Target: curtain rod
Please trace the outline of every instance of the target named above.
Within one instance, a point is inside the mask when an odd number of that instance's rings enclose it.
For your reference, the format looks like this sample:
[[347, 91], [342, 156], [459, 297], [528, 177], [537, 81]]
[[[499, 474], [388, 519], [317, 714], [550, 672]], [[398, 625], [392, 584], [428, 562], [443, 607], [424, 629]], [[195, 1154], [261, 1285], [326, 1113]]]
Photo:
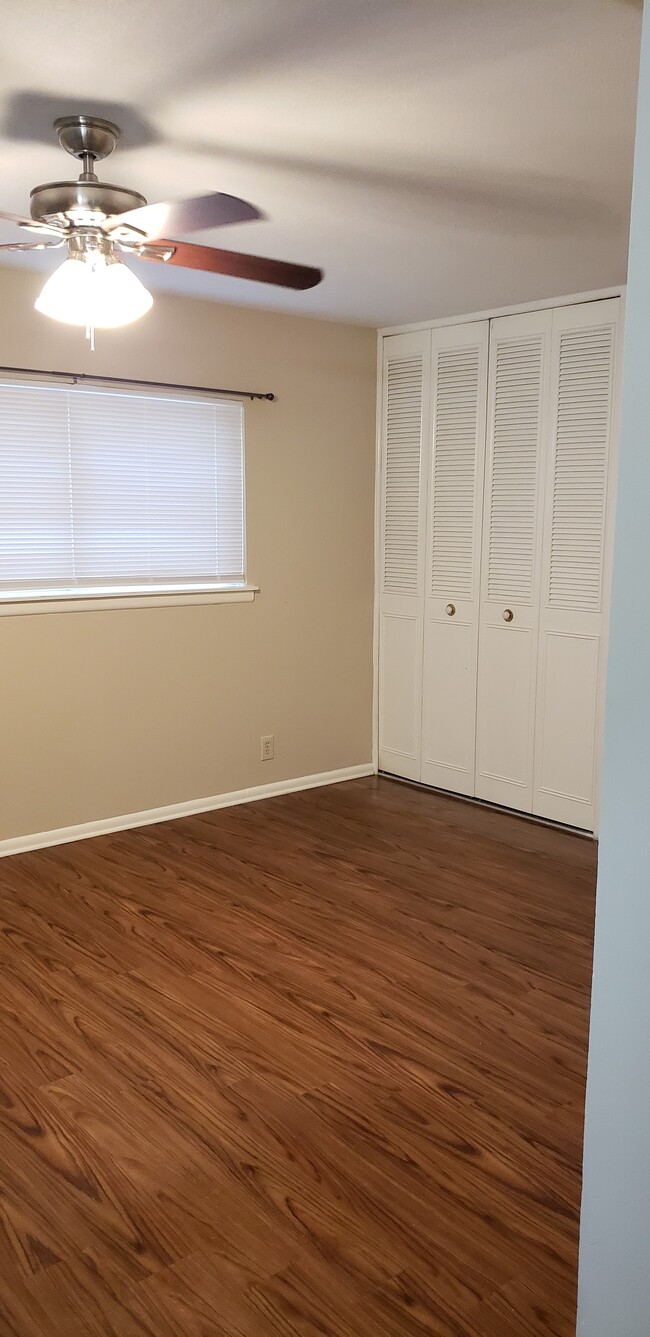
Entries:
[[141, 386], [152, 389], [169, 390], [216, 395], [227, 395], [251, 400], [274, 401], [276, 397], [273, 392], [254, 392], [246, 390], [239, 390], [142, 380], [133, 378], [114, 377], [80, 373], [73, 373], [4, 366], [0, 366], [0, 374], [6, 373], [29, 376], [51, 377], [75, 384], [86, 382], [128, 386]]

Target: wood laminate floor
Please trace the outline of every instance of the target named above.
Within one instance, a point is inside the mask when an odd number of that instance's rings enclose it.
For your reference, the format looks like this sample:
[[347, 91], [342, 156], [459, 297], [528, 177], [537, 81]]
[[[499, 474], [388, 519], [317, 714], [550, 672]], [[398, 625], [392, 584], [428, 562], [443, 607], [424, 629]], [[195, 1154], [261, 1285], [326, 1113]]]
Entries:
[[384, 780], [368, 779], [16, 857], [0, 862], [0, 1335], [144, 1337], [569, 1337], [573, 1330], [595, 859], [590, 841]]

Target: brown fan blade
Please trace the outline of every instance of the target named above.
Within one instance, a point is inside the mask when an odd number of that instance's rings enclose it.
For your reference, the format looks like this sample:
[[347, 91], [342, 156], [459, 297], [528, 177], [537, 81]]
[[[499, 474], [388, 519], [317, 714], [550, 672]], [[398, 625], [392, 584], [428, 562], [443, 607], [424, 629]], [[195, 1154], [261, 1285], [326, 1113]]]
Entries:
[[13, 214], [8, 212], [0, 211], [0, 219], [11, 222], [23, 228], [38, 232], [43, 232], [52, 235], [61, 235], [61, 229], [27, 218]]
[[261, 218], [262, 214], [256, 207], [241, 199], [227, 194], [215, 192], [202, 196], [151, 204], [115, 216], [108, 221], [107, 228], [111, 233], [125, 225], [136, 229], [152, 240], [160, 237], [168, 231], [177, 231], [181, 233], [194, 232]]
[[[158, 244], [164, 247], [173, 248], [173, 252], [166, 262], [170, 264], [299, 290], [305, 290], [317, 285], [323, 278], [323, 270], [278, 260], [238, 253], [211, 247], [176, 241], [161, 240]], [[146, 248], [140, 254], [143, 259], [162, 259], [159, 255], [147, 255]]]

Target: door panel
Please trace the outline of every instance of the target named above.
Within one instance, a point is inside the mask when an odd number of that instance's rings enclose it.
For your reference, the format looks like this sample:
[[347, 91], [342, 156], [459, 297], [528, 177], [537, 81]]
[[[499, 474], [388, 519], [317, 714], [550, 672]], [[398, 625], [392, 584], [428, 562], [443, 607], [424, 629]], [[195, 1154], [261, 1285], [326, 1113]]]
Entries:
[[[492, 787], [488, 798], [524, 810], [530, 781], [530, 695], [535, 673], [536, 634], [533, 628], [509, 626], [506, 632], [496, 621], [484, 621], [481, 631], [481, 688], [479, 698], [479, 721], [478, 738], [480, 755], [485, 759], [482, 779]], [[490, 709], [496, 699], [500, 710]]]
[[428, 615], [425, 630], [426, 698], [423, 723], [422, 777], [429, 782], [458, 792], [471, 793], [473, 789], [476, 703], [475, 690], [476, 622], [455, 618], [451, 625], [448, 619]]
[[545, 439], [552, 312], [548, 310], [494, 320], [491, 325], [488, 406], [488, 450], [483, 521], [482, 593], [480, 616], [476, 795], [524, 811], [532, 810], [534, 729], [542, 517], [540, 498], [544, 483], [542, 460]]
[[569, 809], [576, 825], [589, 827], [594, 796], [595, 728], [599, 667], [599, 638], [545, 630], [541, 635], [540, 654], [539, 712], [544, 725], [539, 731], [536, 779], [535, 810], [543, 801], [546, 816], [566, 822]]
[[614, 453], [612, 447], [615, 422], [618, 298], [559, 309], [553, 313], [550, 396], [550, 437], [548, 454], [540, 617], [540, 674], [537, 700], [535, 786], [532, 810], [537, 814], [589, 829], [594, 828], [598, 781], [598, 767], [605, 673], [605, 621], [613, 529]]
[[482, 495], [484, 464], [487, 375], [488, 322], [479, 322], [433, 331], [431, 383], [432, 409], [430, 492], [427, 520], [423, 700], [423, 744], [421, 778], [424, 782], [465, 794], [474, 794], [479, 574]]
[[410, 779], [420, 780], [424, 562], [428, 458], [424, 445], [428, 428], [431, 332], [426, 332], [386, 337], [383, 342], [383, 393], [381, 447], [381, 570], [379, 635], [379, 768]]
[[420, 701], [422, 646], [422, 620], [419, 609], [415, 608], [412, 617], [402, 611], [395, 613], [385, 612], [381, 614], [380, 632], [382, 651], [379, 704], [380, 709], [383, 768], [415, 780], [420, 779]]

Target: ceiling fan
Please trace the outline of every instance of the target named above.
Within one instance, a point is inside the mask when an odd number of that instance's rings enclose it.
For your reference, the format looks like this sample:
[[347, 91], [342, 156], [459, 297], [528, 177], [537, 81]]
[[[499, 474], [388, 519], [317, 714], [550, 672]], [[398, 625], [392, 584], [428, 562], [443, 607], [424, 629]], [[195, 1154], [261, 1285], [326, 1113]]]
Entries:
[[62, 147], [81, 162], [82, 170], [78, 180], [44, 184], [31, 190], [29, 219], [0, 211], [0, 216], [35, 234], [33, 240], [1, 244], [0, 251], [47, 250], [67, 246], [68, 258], [47, 281], [36, 302], [36, 309], [66, 323], [85, 326], [90, 336], [95, 328], [109, 328], [127, 324], [145, 314], [154, 300], [132, 270], [121, 262], [119, 254], [306, 291], [323, 278], [321, 269], [166, 238], [168, 232], [191, 233], [264, 217], [255, 206], [237, 197], [218, 192], [150, 205], [137, 191], [98, 181], [94, 165], [112, 152], [121, 133], [114, 123], [93, 116], [76, 115], [59, 118], [54, 124]]

